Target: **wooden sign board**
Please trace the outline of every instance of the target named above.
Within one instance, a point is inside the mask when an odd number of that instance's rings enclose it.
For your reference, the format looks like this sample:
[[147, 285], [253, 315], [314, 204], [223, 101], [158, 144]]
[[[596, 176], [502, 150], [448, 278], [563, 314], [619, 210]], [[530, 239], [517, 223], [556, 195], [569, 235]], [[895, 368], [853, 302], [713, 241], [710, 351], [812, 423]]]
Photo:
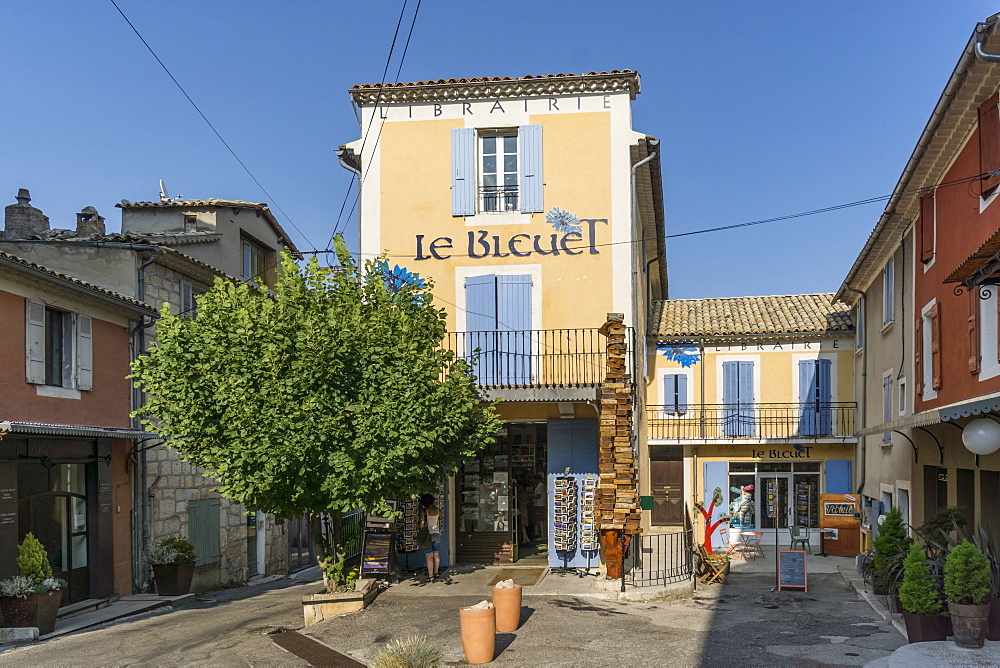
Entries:
[[822, 494], [820, 498], [820, 528], [851, 528], [860, 526], [858, 496], [850, 494]]
[[807, 553], [804, 551], [778, 550], [778, 590], [793, 588], [808, 591], [807, 584], [807, 570], [806, 559]]
[[389, 575], [393, 569], [393, 560], [395, 549], [394, 541], [395, 533], [379, 533], [371, 532], [365, 533], [361, 569], [361, 575]]

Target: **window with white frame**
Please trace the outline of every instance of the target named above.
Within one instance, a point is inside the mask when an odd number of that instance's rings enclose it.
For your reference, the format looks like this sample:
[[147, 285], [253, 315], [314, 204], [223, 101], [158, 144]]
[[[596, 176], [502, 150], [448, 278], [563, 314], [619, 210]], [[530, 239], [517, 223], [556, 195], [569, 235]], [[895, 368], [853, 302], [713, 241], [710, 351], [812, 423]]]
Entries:
[[50, 307], [40, 301], [26, 300], [26, 383], [82, 390], [92, 390], [93, 375], [92, 348], [92, 319], [88, 316]]
[[685, 415], [688, 410], [688, 378], [686, 374], [664, 374], [663, 379], [664, 396], [663, 401], [663, 413], [666, 415]]
[[898, 391], [898, 415], [902, 416], [906, 414], [907, 408], [907, 393], [906, 389], [907, 385], [906, 378], [902, 378], [897, 381]]
[[[886, 424], [892, 421], [894, 401], [893, 380], [892, 371], [883, 376], [883, 423]], [[883, 434], [883, 445], [892, 445], [891, 432], [887, 430]]]
[[518, 138], [516, 132], [502, 133], [483, 133], [479, 138], [480, 156], [480, 210], [489, 213], [518, 211]]
[[1000, 360], [998, 354], [998, 309], [997, 286], [991, 286], [981, 292], [978, 304], [980, 310], [979, 317], [979, 349], [981, 364], [979, 379], [981, 381], [1000, 375]]
[[894, 259], [890, 258], [886, 264], [883, 276], [883, 326], [887, 325], [893, 322], [894, 314]]
[[267, 266], [267, 261], [270, 254], [262, 245], [250, 239], [244, 237], [242, 241], [243, 258], [242, 267], [242, 274], [243, 278], [252, 279], [258, 278], [266, 279], [268, 273], [271, 268]]

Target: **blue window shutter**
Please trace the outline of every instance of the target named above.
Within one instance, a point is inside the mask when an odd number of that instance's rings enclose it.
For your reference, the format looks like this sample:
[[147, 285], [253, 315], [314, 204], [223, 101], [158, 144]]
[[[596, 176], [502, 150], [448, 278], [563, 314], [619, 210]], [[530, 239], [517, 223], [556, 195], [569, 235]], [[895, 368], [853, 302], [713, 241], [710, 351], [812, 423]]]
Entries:
[[687, 410], [687, 384], [688, 378], [686, 374], [678, 374], [676, 377], [676, 412], [679, 414], [686, 414]]
[[499, 341], [499, 365], [498, 374], [501, 384], [513, 385], [530, 384], [532, 379], [531, 368], [531, 292], [532, 280], [530, 275], [497, 275], [496, 280], [497, 310], [497, 326]]
[[[722, 513], [729, 513], [727, 504], [729, 483], [728, 462], [704, 462], [704, 495], [702, 501], [707, 512], [711, 504], [715, 488], [721, 488], [723, 496], [723, 504], [714, 509], [711, 521], [717, 520]], [[713, 548], [722, 547], [722, 541], [717, 529], [711, 536]], [[723, 523], [720, 527], [727, 526]]]
[[[466, 297], [465, 295], [466, 327], [468, 334], [466, 356], [471, 359], [472, 369], [478, 380], [478, 385], [492, 385], [496, 383], [497, 355], [497, 309], [496, 276], [491, 274], [480, 276], [470, 276], [465, 279]], [[478, 355], [473, 352], [479, 350]]]
[[452, 130], [452, 216], [467, 216], [474, 215], [476, 211], [476, 191], [475, 146], [476, 134], [474, 128], [457, 128]]
[[739, 417], [737, 405], [739, 398], [739, 362], [723, 362], [723, 436], [730, 437], [738, 435], [738, 427]]
[[827, 359], [819, 359], [817, 362], [817, 374], [818, 396], [819, 405], [818, 412], [818, 419], [819, 433], [823, 435], [829, 435], [833, 433], [832, 426], [832, 410], [831, 403], [832, 399], [831, 372], [832, 367], [831, 360]]
[[[893, 398], [892, 393], [892, 375], [883, 378], [883, 423], [891, 422], [892, 416]], [[884, 445], [892, 445], [891, 431], [884, 431], [882, 441]]]
[[828, 460], [825, 465], [826, 479], [826, 494], [851, 494], [851, 460]]
[[519, 208], [522, 213], [544, 212], [543, 197], [542, 156], [542, 125], [525, 125], [519, 127], [518, 142], [519, 157], [518, 157], [519, 173], [518, 177], [520, 193], [519, 200]]
[[663, 378], [663, 412], [666, 414], [672, 414], [675, 412], [676, 392], [676, 374], [665, 374]]
[[812, 436], [817, 434], [817, 408], [816, 404], [817, 394], [817, 373], [815, 360], [799, 360], [799, 386], [800, 390], [799, 399], [802, 411], [800, 423], [800, 434], [804, 436]]
[[750, 361], [737, 362], [739, 370], [738, 374], [739, 378], [738, 384], [739, 392], [739, 436], [752, 436], [754, 431], [754, 384], [753, 371], [754, 363]]

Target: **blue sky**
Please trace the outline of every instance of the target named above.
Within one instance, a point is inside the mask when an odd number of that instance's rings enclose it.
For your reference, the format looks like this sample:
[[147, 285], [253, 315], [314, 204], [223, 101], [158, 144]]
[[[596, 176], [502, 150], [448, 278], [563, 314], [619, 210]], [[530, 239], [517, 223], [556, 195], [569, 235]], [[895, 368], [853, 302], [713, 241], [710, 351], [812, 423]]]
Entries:
[[[643, 91], [634, 104], [634, 129], [662, 138], [668, 234], [784, 215], [890, 193], [977, 21], [1000, 9], [986, 1], [940, 2], [640, 2], [620, 3], [511, 0], [487, 10], [487, 3], [423, 0], [400, 79], [406, 81], [467, 76], [535, 74], [629, 68], [641, 73]], [[2, 83], [0, 171], [0, 204], [12, 204], [18, 187], [27, 187], [54, 227], [74, 227], [76, 211], [93, 204], [116, 232], [121, 218], [115, 202], [155, 199], [162, 178], [174, 196], [267, 201], [301, 248], [326, 247], [350, 180], [332, 150], [360, 135], [346, 90], [353, 84], [380, 81], [402, 1], [314, 2], [119, 0], [119, 5], [268, 192], [261, 192], [155, 62], [109, 0], [48, 2], [7, 0], [0, 4]], [[878, 203], [796, 220], [672, 240], [668, 247], [672, 298], [836, 291], [882, 210]], [[400, 39], [388, 78], [394, 79], [404, 38]], [[347, 225], [348, 240], [356, 239], [356, 221]]]

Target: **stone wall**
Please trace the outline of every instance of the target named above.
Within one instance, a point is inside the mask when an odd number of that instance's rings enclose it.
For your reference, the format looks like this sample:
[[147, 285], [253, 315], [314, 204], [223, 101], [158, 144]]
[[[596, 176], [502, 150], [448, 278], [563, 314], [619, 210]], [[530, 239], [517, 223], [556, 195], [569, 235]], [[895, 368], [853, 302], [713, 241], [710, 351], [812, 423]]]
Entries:
[[[158, 445], [146, 451], [150, 522], [150, 542], [169, 535], [190, 536], [188, 501], [220, 497], [220, 563], [199, 568], [196, 585], [205, 588], [222, 583], [243, 582], [248, 579], [247, 544], [247, 516], [245, 507], [219, 496], [214, 490], [215, 480], [204, 475], [204, 469], [183, 462], [176, 451]], [[180, 312], [182, 274], [155, 263], [146, 268], [146, 301], [158, 308], [166, 301], [174, 314]], [[282, 574], [288, 571], [287, 525], [277, 525], [270, 514], [265, 519], [265, 557], [264, 570], [266, 574]], [[195, 292], [205, 290], [210, 287], [191, 280]], [[155, 339], [155, 326], [146, 332], [148, 345]]]

